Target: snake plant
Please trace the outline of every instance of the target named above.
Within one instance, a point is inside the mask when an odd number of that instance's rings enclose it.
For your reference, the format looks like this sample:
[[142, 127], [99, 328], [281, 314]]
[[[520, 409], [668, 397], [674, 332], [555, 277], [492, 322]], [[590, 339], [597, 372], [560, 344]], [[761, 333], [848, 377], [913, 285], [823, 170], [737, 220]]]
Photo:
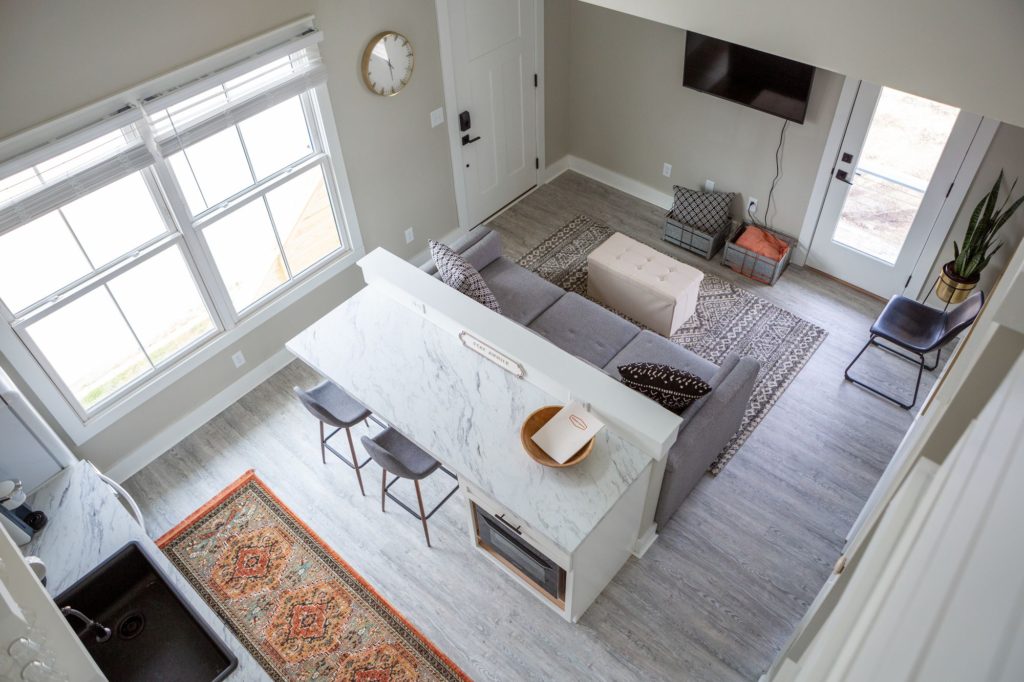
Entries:
[[997, 210], [996, 206], [1004, 176], [1002, 170], [993, 186], [977, 205], [971, 217], [962, 248], [954, 240], [954, 270], [956, 275], [964, 280], [971, 280], [987, 266], [991, 258], [1002, 246], [1002, 242], [995, 243], [997, 233], [1024, 201], [1024, 196], [1020, 197], [1007, 207], [1017, 182], [1013, 182], [1006, 197]]

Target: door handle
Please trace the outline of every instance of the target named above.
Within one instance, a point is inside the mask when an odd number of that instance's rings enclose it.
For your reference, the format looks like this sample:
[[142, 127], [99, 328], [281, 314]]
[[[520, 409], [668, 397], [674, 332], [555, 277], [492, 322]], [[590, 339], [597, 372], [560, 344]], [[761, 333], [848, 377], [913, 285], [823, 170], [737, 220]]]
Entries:
[[469, 134], [462, 135], [461, 141], [463, 146], [473, 143], [481, 139], [480, 136], [473, 137], [471, 138]]
[[852, 181], [850, 180], [848, 171], [844, 170], [837, 170], [835, 174], [835, 178], [840, 181], [844, 182], [849, 185], [853, 185]]

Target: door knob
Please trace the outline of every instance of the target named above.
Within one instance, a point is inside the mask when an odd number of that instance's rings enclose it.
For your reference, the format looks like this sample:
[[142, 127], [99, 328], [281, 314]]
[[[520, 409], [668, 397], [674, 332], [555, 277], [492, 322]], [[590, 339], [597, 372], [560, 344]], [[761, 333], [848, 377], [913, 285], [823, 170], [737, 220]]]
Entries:
[[835, 174], [835, 178], [847, 184], [852, 186], [853, 184], [849, 177], [848, 171], [844, 170], [837, 170]]

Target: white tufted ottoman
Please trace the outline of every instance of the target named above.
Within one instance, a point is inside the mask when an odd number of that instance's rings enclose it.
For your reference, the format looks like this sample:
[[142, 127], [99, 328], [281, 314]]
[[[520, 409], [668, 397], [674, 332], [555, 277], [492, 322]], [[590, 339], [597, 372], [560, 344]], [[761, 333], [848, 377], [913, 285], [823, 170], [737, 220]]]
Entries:
[[637, 321], [667, 338], [694, 313], [700, 284], [704, 276], [702, 272], [661, 253], [620, 233], [615, 233], [588, 256], [588, 295]]

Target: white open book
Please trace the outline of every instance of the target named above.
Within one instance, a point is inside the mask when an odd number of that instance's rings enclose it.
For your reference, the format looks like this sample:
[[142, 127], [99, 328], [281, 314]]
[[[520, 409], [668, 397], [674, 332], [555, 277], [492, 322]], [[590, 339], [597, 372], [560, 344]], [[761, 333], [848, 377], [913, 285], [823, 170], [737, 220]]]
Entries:
[[555, 461], [563, 463], [571, 457], [605, 425], [590, 413], [577, 401], [573, 401], [562, 409], [532, 436], [532, 440]]

